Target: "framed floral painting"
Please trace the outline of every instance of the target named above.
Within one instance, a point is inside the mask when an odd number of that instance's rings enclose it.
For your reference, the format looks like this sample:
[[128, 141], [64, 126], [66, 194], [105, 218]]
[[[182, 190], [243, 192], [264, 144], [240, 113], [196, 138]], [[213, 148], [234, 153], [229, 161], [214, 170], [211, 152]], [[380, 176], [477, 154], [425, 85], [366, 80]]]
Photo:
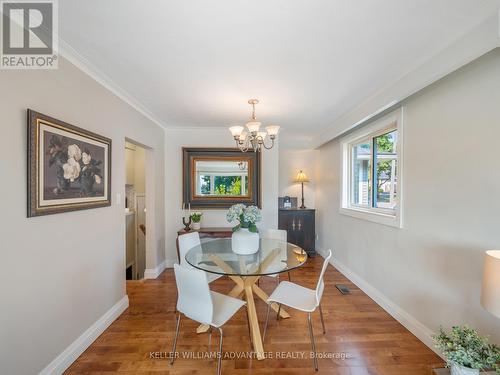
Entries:
[[44, 215], [111, 205], [111, 140], [107, 138], [28, 109], [28, 217]]

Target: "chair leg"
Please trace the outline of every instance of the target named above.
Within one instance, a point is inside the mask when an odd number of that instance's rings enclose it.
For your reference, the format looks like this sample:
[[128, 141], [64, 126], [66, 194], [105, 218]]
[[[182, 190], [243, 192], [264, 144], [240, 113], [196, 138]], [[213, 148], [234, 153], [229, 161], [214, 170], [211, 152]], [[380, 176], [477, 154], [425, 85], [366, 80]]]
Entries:
[[288, 272], [288, 277], [290, 283], [291, 281], [291, 276], [290, 272]]
[[176, 348], [179, 331], [180, 326], [181, 314], [179, 313], [177, 317], [176, 327], [176, 331], [173, 343], [173, 346], [171, 354], [170, 364], [173, 365], [176, 355]]
[[268, 323], [270, 311], [271, 304], [269, 303], [267, 303], [267, 310], [265, 324], [263, 332], [262, 341], [263, 343], [265, 340], [265, 338], [267, 330]]
[[208, 342], [208, 348], [210, 352], [211, 346], [212, 330], [212, 326], [210, 326], [208, 333], [209, 333]]
[[324, 321], [322, 309], [321, 304], [319, 304], [319, 308], [321, 321], [323, 330], [323, 334], [326, 334], [326, 331]]
[[217, 375], [221, 375], [222, 367], [222, 356], [223, 338], [223, 332], [221, 328], [219, 327], [220, 340], [219, 349], [219, 355], [217, 369]]
[[311, 313], [308, 313], [308, 321], [309, 331], [312, 347], [312, 353], [314, 353], [313, 362], [313, 366], [316, 372], [317, 370], [318, 372], [318, 365], [316, 355], [316, 347], [314, 337], [313, 329], [312, 324]]

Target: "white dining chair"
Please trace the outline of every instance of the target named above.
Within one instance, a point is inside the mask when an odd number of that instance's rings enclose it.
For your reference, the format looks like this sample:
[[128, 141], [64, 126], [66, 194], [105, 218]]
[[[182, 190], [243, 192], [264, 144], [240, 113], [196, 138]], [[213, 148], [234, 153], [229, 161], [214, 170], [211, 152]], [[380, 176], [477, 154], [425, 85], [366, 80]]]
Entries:
[[173, 365], [176, 355], [176, 349], [180, 326], [181, 314], [202, 324], [206, 324], [219, 330], [220, 337], [217, 370], [217, 374], [220, 375], [222, 370], [221, 368], [223, 336], [222, 326], [247, 302], [215, 292], [210, 291], [205, 272], [194, 268], [188, 268], [174, 263], [174, 270], [178, 293], [176, 330], [171, 355], [170, 364]]
[[[261, 233], [261, 238], [264, 239], [276, 240], [281, 241], [286, 243], [287, 241], [287, 231], [285, 230], [273, 229], [264, 229]], [[265, 276], [276, 278], [276, 283], [279, 284], [279, 273], [275, 273], [277, 274], [271, 274]], [[291, 280], [290, 271], [289, 273], [288, 271], [288, 278], [290, 282]], [[278, 258], [277, 258], [276, 262], [281, 262], [282, 259]], [[271, 263], [270, 267], [272, 268], [273, 266]]]
[[[314, 337], [311, 314], [319, 307], [321, 321], [324, 335], [326, 333], [321, 305], [321, 300], [324, 289], [324, 282], [323, 278], [332, 255], [332, 251], [329, 249], [323, 264], [315, 290], [311, 289], [286, 281], [281, 282], [269, 297], [267, 301], [268, 305], [264, 330], [262, 340], [264, 341], [267, 329], [271, 304], [274, 302], [279, 304], [277, 319], [279, 319], [279, 313], [282, 304], [283, 305], [308, 313], [308, 325], [312, 348], [312, 352], [316, 354], [316, 347]], [[318, 372], [318, 365], [316, 355], [314, 355], [313, 360], [314, 369]]]
[[[194, 247], [201, 244], [200, 238], [198, 232], [191, 232], [179, 236], [178, 241], [180, 261], [180, 265], [190, 268], [194, 268], [186, 261], [185, 257], [188, 251]], [[218, 279], [223, 276], [217, 274], [205, 272], [207, 278], [208, 284]]]

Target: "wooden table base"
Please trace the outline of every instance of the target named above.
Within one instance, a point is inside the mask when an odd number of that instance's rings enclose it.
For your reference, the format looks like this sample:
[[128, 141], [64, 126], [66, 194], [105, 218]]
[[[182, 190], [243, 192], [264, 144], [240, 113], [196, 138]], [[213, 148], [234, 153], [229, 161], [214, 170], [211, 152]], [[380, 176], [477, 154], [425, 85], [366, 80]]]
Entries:
[[[260, 276], [234, 276], [229, 276], [236, 284], [228, 295], [235, 298], [240, 298], [244, 295], [245, 297], [249, 323], [252, 342], [257, 359], [261, 360], [265, 358], [262, 340], [255, 305], [254, 294], [262, 300], [267, 303], [268, 296], [256, 283]], [[228, 274], [235, 273], [231, 267], [217, 256], [212, 255], [210, 259]], [[275, 250], [269, 254], [265, 260], [261, 263], [261, 268], [264, 269], [270, 264], [277, 255], [279, 251]], [[283, 308], [279, 309], [278, 304], [274, 303], [270, 306], [275, 312], [279, 312], [281, 318], [289, 318], [290, 316]], [[203, 324], [196, 329], [196, 333], [203, 333], [208, 331], [211, 326]]]

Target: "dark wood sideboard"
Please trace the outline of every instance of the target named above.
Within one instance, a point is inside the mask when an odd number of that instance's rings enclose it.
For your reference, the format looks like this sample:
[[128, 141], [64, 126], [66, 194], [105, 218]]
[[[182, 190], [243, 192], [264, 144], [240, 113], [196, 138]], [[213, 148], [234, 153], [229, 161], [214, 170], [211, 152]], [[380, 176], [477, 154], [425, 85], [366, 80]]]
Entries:
[[315, 209], [283, 208], [279, 208], [278, 224], [278, 228], [287, 231], [288, 242], [292, 243], [304, 249], [310, 257], [316, 255], [315, 246], [315, 240], [316, 236], [315, 229]]

